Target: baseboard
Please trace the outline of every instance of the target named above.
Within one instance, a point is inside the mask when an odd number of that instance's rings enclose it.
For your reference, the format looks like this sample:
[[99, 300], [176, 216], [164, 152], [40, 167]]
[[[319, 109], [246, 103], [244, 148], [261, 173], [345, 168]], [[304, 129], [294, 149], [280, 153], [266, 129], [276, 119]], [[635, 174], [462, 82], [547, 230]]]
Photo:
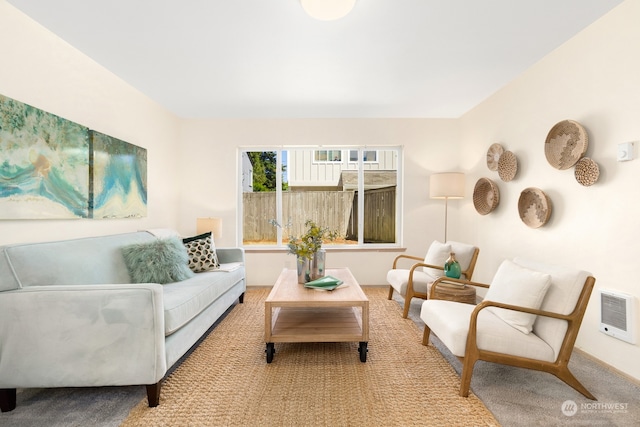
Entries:
[[623, 378], [628, 381], [640, 387], [640, 379], [635, 378], [624, 372], [614, 367], [599, 359], [579, 348], [574, 347], [574, 351], [579, 353], [586, 358], [600, 365], [607, 370], [612, 372]]

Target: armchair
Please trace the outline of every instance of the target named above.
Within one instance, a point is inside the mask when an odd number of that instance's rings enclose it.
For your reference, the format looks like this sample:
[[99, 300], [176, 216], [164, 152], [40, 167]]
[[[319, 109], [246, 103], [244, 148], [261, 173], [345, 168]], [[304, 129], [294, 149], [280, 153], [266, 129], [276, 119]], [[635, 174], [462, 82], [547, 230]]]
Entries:
[[[479, 252], [478, 247], [458, 242], [449, 242], [445, 244], [435, 241], [430, 246], [425, 257], [401, 254], [394, 259], [392, 269], [388, 271], [386, 279], [389, 285], [388, 300], [392, 299], [394, 290], [404, 297], [404, 307], [402, 317], [407, 318], [412, 298], [427, 299], [433, 282], [444, 274], [444, 265], [451, 252], [454, 252], [462, 270], [461, 278], [471, 280]], [[407, 259], [415, 261], [409, 269], [399, 267], [400, 262]]]
[[568, 364], [595, 281], [594, 277], [586, 272], [517, 258], [512, 261], [504, 261], [500, 266], [490, 286], [468, 280], [437, 279], [431, 287], [433, 293], [442, 281], [488, 288], [484, 301], [476, 306], [448, 301], [429, 299], [423, 303], [420, 316], [425, 323], [423, 345], [428, 345], [430, 333], [434, 332], [448, 349], [463, 362], [460, 393], [463, 398], [468, 396], [475, 361], [481, 360], [551, 373], [589, 399], [597, 400], [569, 371]]

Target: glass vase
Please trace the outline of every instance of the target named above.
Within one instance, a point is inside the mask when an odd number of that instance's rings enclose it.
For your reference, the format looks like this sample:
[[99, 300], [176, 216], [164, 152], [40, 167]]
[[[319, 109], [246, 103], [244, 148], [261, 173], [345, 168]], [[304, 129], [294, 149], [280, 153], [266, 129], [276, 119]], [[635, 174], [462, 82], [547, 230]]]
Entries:
[[455, 253], [451, 252], [449, 257], [445, 263], [444, 270], [446, 277], [455, 278], [457, 279], [461, 277], [461, 268], [459, 262], [455, 258]]
[[304, 284], [312, 280], [311, 278], [312, 264], [312, 260], [308, 258], [304, 257], [297, 257], [297, 268], [298, 284]]
[[325, 265], [326, 253], [324, 249], [319, 249], [313, 256], [311, 263], [311, 280], [315, 280], [325, 276]]

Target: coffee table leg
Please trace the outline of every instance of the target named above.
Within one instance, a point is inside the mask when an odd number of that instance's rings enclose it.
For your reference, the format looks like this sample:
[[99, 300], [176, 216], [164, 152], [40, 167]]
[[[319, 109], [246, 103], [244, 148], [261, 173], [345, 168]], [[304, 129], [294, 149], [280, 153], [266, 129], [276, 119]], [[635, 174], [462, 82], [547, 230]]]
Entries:
[[360, 342], [359, 345], [358, 351], [360, 354], [360, 361], [364, 363], [366, 360], [367, 356], [368, 348], [367, 349], [368, 342]]
[[273, 359], [275, 353], [275, 349], [274, 344], [275, 343], [269, 342], [267, 344], [266, 342], [266, 347], [265, 351], [266, 353], [266, 357], [267, 363], [271, 363]]

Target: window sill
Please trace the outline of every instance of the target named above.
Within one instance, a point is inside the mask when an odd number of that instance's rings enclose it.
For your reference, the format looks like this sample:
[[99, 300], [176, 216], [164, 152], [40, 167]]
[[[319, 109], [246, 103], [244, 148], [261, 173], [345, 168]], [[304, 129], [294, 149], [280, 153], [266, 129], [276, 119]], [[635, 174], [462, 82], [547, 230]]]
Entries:
[[[406, 247], [397, 247], [369, 245], [367, 246], [351, 246], [329, 247], [323, 247], [327, 253], [337, 253], [360, 252], [406, 252]], [[287, 248], [279, 248], [264, 246], [243, 246], [245, 253], [289, 253]]]

